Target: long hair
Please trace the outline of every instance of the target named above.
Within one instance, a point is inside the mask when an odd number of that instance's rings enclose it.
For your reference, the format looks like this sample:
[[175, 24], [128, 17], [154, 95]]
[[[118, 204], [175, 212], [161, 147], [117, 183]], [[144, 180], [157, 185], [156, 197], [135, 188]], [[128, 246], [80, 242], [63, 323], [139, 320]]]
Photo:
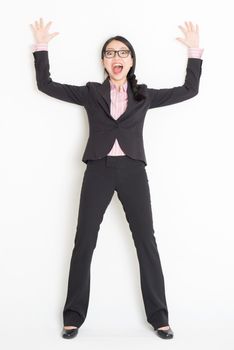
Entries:
[[[104, 57], [104, 53], [108, 44], [113, 40], [117, 40], [120, 41], [126, 45], [130, 51], [131, 56], [133, 59], [133, 65], [130, 69], [127, 75], [127, 79], [129, 82], [131, 86], [133, 92], [134, 98], [138, 101], [139, 101], [146, 98], [144, 94], [141, 93], [141, 86], [137, 84], [137, 80], [135, 75], [136, 57], [134, 49], [130, 42], [125, 38], [122, 36], [118, 35], [110, 38], [105, 42], [102, 48], [101, 55], [102, 60]], [[104, 71], [107, 73], [108, 77], [109, 75], [106, 69], [104, 67]]]

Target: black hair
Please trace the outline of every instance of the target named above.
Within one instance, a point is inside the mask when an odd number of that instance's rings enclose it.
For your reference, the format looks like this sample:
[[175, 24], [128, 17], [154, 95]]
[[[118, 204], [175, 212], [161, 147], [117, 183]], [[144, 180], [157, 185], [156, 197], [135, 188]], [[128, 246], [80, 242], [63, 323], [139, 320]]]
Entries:
[[[130, 42], [125, 38], [122, 36], [118, 35], [110, 38], [105, 42], [102, 48], [101, 55], [102, 60], [104, 57], [104, 53], [108, 44], [113, 40], [117, 40], [122, 42], [123, 43], [129, 48], [131, 55], [133, 59], [133, 65], [130, 69], [127, 75], [127, 79], [129, 82], [131, 86], [133, 92], [134, 98], [138, 101], [139, 101], [146, 98], [144, 94], [141, 93], [141, 87], [137, 82], [136, 77], [134, 73], [136, 64], [136, 57], [134, 49]], [[106, 69], [104, 68], [105, 72], [106, 70], [107, 75], [109, 75]]]

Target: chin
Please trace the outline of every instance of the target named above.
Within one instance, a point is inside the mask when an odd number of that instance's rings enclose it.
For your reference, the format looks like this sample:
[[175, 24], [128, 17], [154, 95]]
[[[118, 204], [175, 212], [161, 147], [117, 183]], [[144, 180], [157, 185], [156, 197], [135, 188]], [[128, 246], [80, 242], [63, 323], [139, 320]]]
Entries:
[[122, 80], [127, 78], [127, 76], [112, 76], [112, 79], [118, 80]]

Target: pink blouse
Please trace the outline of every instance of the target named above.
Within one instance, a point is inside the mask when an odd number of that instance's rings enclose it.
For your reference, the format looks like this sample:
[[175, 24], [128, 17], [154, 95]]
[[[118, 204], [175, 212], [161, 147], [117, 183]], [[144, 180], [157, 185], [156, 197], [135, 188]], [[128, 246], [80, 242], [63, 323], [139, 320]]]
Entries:
[[[128, 100], [127, 90], [128, 86], [128, 82], [126, 81], [121, 87], [120, 91], [119, 91], [114, 83], [110, 80], [110, 88], [111, 86], [110, 93], [111, 101], [110, 110], [111, 116], [116, 119], [118, 119], [120, 115], [122, 115], [126, 109]], [[117, 139], [115, 139], [114, 143], [108, 155], [114, 156], [125, 155], [120, 146]], [[204, 49], [198, 48], [188, 48], [188, 57], [191, 58], [201, 58], [203, 53]], [[43, 50], [48, 50], [48, 44], [44, 43], [37, 43], [39, 44], [34, 44], [33, 47], [32, 52]]]

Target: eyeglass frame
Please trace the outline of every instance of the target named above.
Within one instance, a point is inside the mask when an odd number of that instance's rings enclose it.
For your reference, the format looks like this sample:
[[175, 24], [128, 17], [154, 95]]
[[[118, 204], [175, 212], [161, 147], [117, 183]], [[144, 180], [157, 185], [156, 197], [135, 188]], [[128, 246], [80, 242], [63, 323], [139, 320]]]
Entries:
[[[108, 58], [113, 58], [117, 55], [115, 54], [118, 53], [118, 56], [121, 58], [126, 58], [130, 55], [128, 54], [131, 53], [131, 50], [127, 49], [115, 50], [110, 49], [112, 50], [105, 50], [104, 53], [104, 57], [110, 59]], [[119, 54], [120, 51], [127, 51], [127, 56], [125, 57], [121, 57]], [[114, 56], [110, 57], [108, 57], [106, 56], [106, 52], [111, 52], [109, 51], [114, 52]]]

